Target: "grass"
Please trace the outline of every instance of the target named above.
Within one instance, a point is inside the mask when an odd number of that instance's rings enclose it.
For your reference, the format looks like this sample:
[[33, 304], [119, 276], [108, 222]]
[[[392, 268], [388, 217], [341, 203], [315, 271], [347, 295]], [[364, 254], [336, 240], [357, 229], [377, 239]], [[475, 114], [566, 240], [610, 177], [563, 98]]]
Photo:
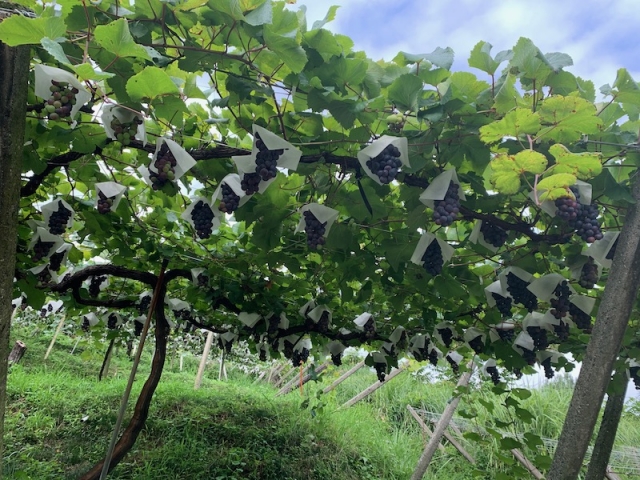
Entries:
[[[316, 393], [347, 369], [328, 368], [323, 383], [307, 385], [305, 398], [296, 392], [277, 398], [271, 385], [253, 382], [253, 378], [230, 367], [228, 382], [217, 382], [217, 368], [208, 368], [200, 390], [192, 390], [199, 359], [187, 355], [181, 372], [176, 361], [168, 362], [150, 410], [150, 417], [134, 448], [108, 478], [119, 479], [181, 479], [202, 477], [217, 480], [240, 479], [364, 479], [409, 479], [424, 446], [425, 437], [407, 410], [405, 405], [440, 413], [451, 397], [452, 382], [429, 383], [419, 375], [404, 373], [350, 409], [337, 408], [375, 381], [375, 374], [363, 368], [329, 394], [316, 397]], [[10, 369], [5, 439], [6, 447], [4, 467], [6, 479], [75, 479], [104, 456], [131, 364], [123, 352], [113, 359], [109, 376], [99, 383], [97, 377], [105, 345], [81, 342], [73, 355], [69, 354], [75, 342], [66, 336], [60, 338], [47, 362], [42, 361], [51, 333], [32, 335], [23, 330], [16, 332], [29, 348], [21, 363]], [[531, 430], [544, 437], [557, 438], [572, 391], [563, 384], [534, 391], [531, 397], [518, 402], [534, 414], [530, 424], [512, 418], [486, 383], [476, 387], [461, 401], [460, 411], [469, 413], [477, 427], [495, 426], [495, 418], [509, 425], [505, 429], [520, 434]], [[489, 438], [480, 443], [462, 442], [479, 464], [474, 468], [447, 443], [445, 453], [436, 453], [425, 479], [494, 479], [500, 471], [510, 478], [521, 478], [509, 463], [510, 457], [498, 448], [499, 439]], [[618, 433], [626, 446], [640, 444], [640, 422], [635, 415], [625, 414]], [[148, 372], [151, 347], [143, 358], [132, 395], [132, 405]], [[314, 409], [300, 409], [301, 401], [306, 398]]]

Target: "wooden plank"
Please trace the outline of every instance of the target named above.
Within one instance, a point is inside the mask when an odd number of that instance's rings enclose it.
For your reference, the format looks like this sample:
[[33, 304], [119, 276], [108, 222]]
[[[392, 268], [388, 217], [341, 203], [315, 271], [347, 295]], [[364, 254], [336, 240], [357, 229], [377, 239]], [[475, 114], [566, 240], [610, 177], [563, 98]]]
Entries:
[[[475, 459], [464, 449], [461, 445], [449, 432], [445, 430], [442, 435], [463, 455], [463, 457], [472, 464], [475, 465], [476, 463]], [[433, 424], [437, 424], [433, 419], [432, 422]]]
[[[281, 389], [276, 395], [278, 396], [287, 394], [294, 390], [297, 385], [298, 378], [294, 377], [291, 382]], [[315, 374], [320, 373], [326, 369], [330, 365], [326, 362], [315, 369]], [[301, 385], [303, 385], [310, 381], [312, 377], [311, 373], [307, 373], [302, 377]], [[307, 367], [306, 372], [309, 372], [309, 367]]]
[[348, 408], [369, 395], [390, 381], [394, 378], [401, 373], [405, 371], [405, 367], [397, 369], [393, 369], [386, 377], [384, 382], [377, 381], [369, 387], [358, 394], [348, 401], [343, 404], [340, 408]]
[[[200, 388], [205, 368], [209, 354], [213, 340], [214, 333], [209, 330], [207, 337], [196, 377], [194, 387], [195, 390]], [[181, 370], [182, 368], [182, 362], [181, 364]]]
[[545, 478], [542, 474], [529, 460], [519, 449], [512, 449], [511, 452], [518, 461], [538, 480], [542, 480]]
[[66, 317], [63, 315], [58, 324], [53, 337], [47, 350], [44, 357], [44, 360], [48, 360], [47, 359], [50, 354], [58, 336], [62, 329], [64, 325]]
[[323, 390], [325, 394], [334, 389], [341, 383], [365, 365], [364, 360], [362, 360], [342, 375], [330, 385]]
[[[428, 437], [431, 438], [432, 432], [426, 424], [421, 417], [410, 405], [406, 405], [408, 410], [413, 417], [419, 424]], [[438, 448], [441, 452], [445, 452], [445, 448], [442, 444], [438, 444]]]

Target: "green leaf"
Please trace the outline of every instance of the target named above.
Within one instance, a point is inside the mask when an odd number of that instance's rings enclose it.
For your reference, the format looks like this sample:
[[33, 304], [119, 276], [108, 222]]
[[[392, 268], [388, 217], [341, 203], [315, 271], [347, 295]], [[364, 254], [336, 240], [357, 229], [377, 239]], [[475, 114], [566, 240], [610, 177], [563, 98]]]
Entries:
[[308, 32], [303, 36], [308, 45], [318, 52], [325, 62], [327, 62], [334, 56], [342, 55], [343, 49], [342, 47], [338, 42], [332, 33], [325, 29], [316, 29]]
[[403, 110], [417, 111], [418, 107], [418, 101], [423, 89], [423, 82], [418, 76], [411, 74], [404, 74], [397, 78], [389, 87], [388, 93], [390, 100], [398, 105]]
[[41, 44], [46, 51], [51, 55], [59, 62], [66, 65], [71, 65], [60, 43], [57, 42], [49, 38], [44, 38], [41, 40]]
[[244, 21], [250, 25], [254, 26], [258, 26], [272, 23], [273, 17], [273, 6], [271, 0], [264, 1], [264, 3], [245, 15]]
[[582, 180], [587, 180], [598, 176], [602, 171], [602, 157], [600, 153], [594, 152], [588, 152], [577, 154], [569, 151], [564, 145], [558, 144], [554, 144], [549, 149], [550, 154], [554, 156], [556, 160], [556, 164], [554, 168], [554, 173], [569, 173]]
[[552, 70], [542, 52], [535, 46], [531, 40], [521, 37], [514, 48], [510, 64], [513, 73], [516, 73], [523, 77], [536, 82], [540, 88]]
[[516, 79], [515, 75], [509, 74], [500, 79], [496, 86], [494, 101], [494, 107], [499, 114], [503, 114], [517, 107], [522, 97], [520, 93], [515, 86]]
[[613, 86], [617, 91], [611, 92], [615, 95], [615, 99], [620, 102], [625, 104], [640, 105], [640, 88], [626, 69], [623, 68], [618, 70], [615, 82], [614, 82]]
[[480, 128], [480, 139], [486, 143], [494, 143], [502, 141], [505, 136], [518, 137], [525, 134], [536, 134], [540, 129], [540, 116], [529, 109], [523, 108], [518, 108], [507, 113], [503, 119], [484, 126]]
[[240, 0], [216, 0], [214, 1], [210, 1], [208, 5], [211, 8], [224, 13], [230, 16], [235, 20], [244, 20], [244, 17], [242, 9]]
[[489, 42], [479, 41], [474, 47], [471, 52], [468, 62], [469, 66], [472, 67], [477, 68], [491, 75], [493, 75], [500, 64], [491, 57], [490, 53], [492, 46]]
[[176, 94], [180, 93], [179, 89], [164, 70], [157, 67], [147, 67], [139, 73], [129, 78], [126, 85], [126, 91], [132, 100], [152, 99], [158, 96], [165, 95]]
[[47, 38], [55, 40], [66, 35], [66, 26], [62, 17], [48, 17], [28, 18], [22, 15], [13, 15], [6, 18], [0, 22], [0, 41], [11, 47], [29, 44], [40, 44], [44, 38]]
[[513, 388], [510, 393], [516, 397], [522, 400], [526, 400], [532, 396], [532, 392], [530, 390], [522, 388]]
[[538, 138], [545, 136], [550, 139], [560, 143], [569, 143], [580, 139], [583, 134], [590, 134], [599, 133], [602, 120], [598, 118], [595, 106], [590, 102], [580, 97], [574, 96], [562, 96], [556, 95], [544, 100], [538, 111], [543, 125], [548, 125], [540, 130]]
[[277, 55], [292, 72], [297, 73], [301, 72], [307, 63], [307, 57], [304, 50], [294, 38], [282, 36], [272, 32], [268, 25], [264, 31], [264, 36], [265, 42], [268, 48]]
[[500, 445], [502, 449], [509, 450], [517, 448], [521, 448], [521, 443], [515, 439], [513, 438], [508, 437], [504, 437], [500, 439]]
[[573, 65], [573, 61], [571, 57], [565, 53], [561, 53], [556, 52], [552, 53], [548, 53], [544, 55], [547, 65], [556, 73], [563, 68], [569, 66]]
[[103, 48], [119, 57], [135, 57], [148, 60], [152, 60], [145, 48], [135, 42], [129, 30], [128, 23], [124, 18], [120, 18], [105, 25], [100, 25], [95, 28], [94, 33], [94, 39]]
[[338, 5], [330, 6], [328, 11], [323, 20], [319, 20], [314, 22], [312, 26], [312, 30], [320, 29], [326, 24], [334, 20], [336, 15], [337, 10], [339, 7]]
[[521, 184], [520, 176], [525, 173], [531, 173], [540, 174], [546, 169], [547, 163], [546, 157], [540, 153], [530, 150], [518, 152], [515, 156], [502, 153], [495, 156], [490, 162], [491, 172], [490, 181], [495, 188], [500, 192], [506, 194], [516, 194], [520, 188]]
[[454, 51], [449, 47], [442, 49], [441, 47], [437, 47], [432, 53], [424, 55], [424, 58], [429, 61], [435, 66], [449, 70], [453, 64], [454, 58]]
[[[576, 180], [577, 180], [575, 176], [567, 173], [560, 173], [558, 174], [553, 174], [543, 179], [538, 182], [537, 187], [540, 190], [545, 190], [550, 191], [556, 189], [563, 189], [565, 193], [565, 197], [567, 191], [570, 186], [575, 184]], [[548, 199], [552, 200], [555, 198], [550, 198]]]
[[514, 157], [515, 163], [520, 172], [521, 173], [528, 172], [536, 174], [542, 174], [545, 170], [547, 168], [548, 162], [547, 158], [541, 153], [531, 150], [525, 150], [517, 153]]
[[97, 81], [106, 79], [111, 78], [115, 76], [115, 74], [107, 72], [96, 72], [93, 66], [89, 63], [83, 63], [83, 64], [72, 66], [72, 68], [76, 73], [81, 80], [92, 80]]
[[345, 100], [335, 100], [330, 102], [327, 107], [329, 111], [343, 128], [348, 129], [352, 127], [356, 119], [357, 107], [357, 101], [347, 99]]

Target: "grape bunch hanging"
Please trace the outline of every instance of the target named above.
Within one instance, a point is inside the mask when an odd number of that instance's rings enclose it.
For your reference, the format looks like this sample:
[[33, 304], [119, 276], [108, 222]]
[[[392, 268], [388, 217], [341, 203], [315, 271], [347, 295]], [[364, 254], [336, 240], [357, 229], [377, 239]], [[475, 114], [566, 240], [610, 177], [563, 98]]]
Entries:
[[590, 333], [592, 328], [591, 323], [591, 316], [582, 310], [572, 303], [569, 306], [569, 314], [572, 320], [578, 328], [586, 333]]
[[445, 327], [443, 328], [438, 328], [437, 331], [438, 332], [445, 347], [449, 348], [452, 342], [453, 338], [453, 332], [451, 328], [449, 327]]
[[501, 295], [495, 292], [492, 292], [492, 296], [495, 301], [496, 306], [503, 317], [507, 318], [511, 317], [512, 299], [511, 297]]
[[88, 333], [90, 329], [90, 322], [88, 318], [84, 317], [82, 322], [81, 327], [84, 332]]
[[459, 365], [450, 355], [446, 355], [446, 357], [445, 358], [450, 365], [454, 374], [458, 374], [459, 372]]
[[512, 342], [515, 336], [515, 332], [514, 328], [500, 328], [496, 327], [496, 332], [497, 332], [500, 339], [505, 342], [510, 343]]
[[400, 151], [394, 144], [388, 144], [379, 155], [367, 160], [366, 165], [373, 173], [377, 175], [382, 184], [389, 184], [395, 179], [402, 164]]
[[377, 362], [375, 363], [374, 364], [374, 368], [376, 372], [377, 377], [380, 382], [384, 382], [386, 377], [386, 363]]
[[297, 367], [306, 362], [309, 356], [310, 352], [306, 347], [301, 349], [292, 351], [291, 359], [293, 367]]
[[423, 268], [431, 275], [435, 276], [441, 273], [443, 267], [444, 261], [442, 251], [438, 241], [433, 239], [426, 249], [421, 259], [424, 263], [423, 264]]
[[630, 378], [633, 380], [634, 384], [636, 390], [640, 390], [640, 367], [638, 366], [633, 366], [629, 368]]
[[114, 116], [110, 123], [110, 126], [119, 142], [124, 146], [128, 146], [137, 133], [138, 127], [143, 123], [142, 119], [136, 116], [129, 122], [122, 122], [121, 120]]
[[64, 251], [60, 252], [58, 252], [53, 254], [49, 259], [49, 269], [52, 271], [57, 272], [61, 269], [63, 260], [65, 255]]
[[438, 351], [434, 348], [432, 348], [429, 352], [428, 357], [429, 363], [433, 366], [437, 366], [439, 358], [438, 355]]
[[334, 365], [338, 367], [342, 365], [342, 353], [339, 353], [335, 354], [331, 353], [331, 360]]
[[478, 335], [478, 336], [473, 338], [472, 340], [468, 342], [468, 344], [476, 354], [481, 354], [484, 350], [484, 344], [482, 335]]
[[107, 328], [112, 330], [116, 328], [117, 327], [118, 319], [117, 315], [113, 313], [110, 313], [107, 319]]
[[32, 258], [35, 262], [39, 261], [47, 256], [53, 247], [55, 242], [48, 242], [38, 239], [35, 244], [33, 248], [34, 253]]
[[98, 193], [97, 209], [100, 214], [106, 214], [110, 212], [115, 200], [115, 196], [109, 197], [100, 191]]
[[66, 208], [60, 200], [58, 203], [58, 209], [52, 212], [49, 218], [48, 225], [49, 231], [54, 235], [60, 235], [64, 233], [68, 222], [72, 214], [71, 210]]
[[305, 230], [307, 237], [307, 244], [309, 248], [316, 249], [320, 246], [325, 244], [325, 240], [324, 235], [326, 231], [327, 222], [321, 223], [310, 210], [305, 210], [303, 214], [305, 222]]
[[44, 105], [44, 110], [49, 120], [58, 120], [70, 117], [72, 108], [76, 103], [76, 94], [80, 91], [66, 82], [60, 82], [55, 80], [51, 80], [51, 85], [49, 88], [51, 95]]
[[492, 381], [494, 385], [499, 385], [500, 381], [500, 376], [498, 370], [496, 366], [487, 366], [486, 368], [486, 372], [490, 375], [491, 381]]
[[158, 190], [171, 181], [175, 180], [175, 168], [177, 164], [177, 160], [169, 148], [166, 143], [162, 145], [154, 162], [154, 166], [157, 172], [149, 171], [149, 178], [152, 184], [153, 190]]
[[606, 256], [604, 257], [608, 260], [613, 260], [618, 244], [619, 237], [616, 239], [614, 243], [609, 250]]
[[544, 369], [545, 376], [548, 380], [554, 378], [555, 374], [554, 370], [551, 364], [551, 357], [549, 357], [544, 360], [541, 363]]
[[141, 316], [148, 312], [151, 303], [152, 297], [149, 295], [145, 295], [140, 299], [140, 303], [138, 305], [138, 310]]
[[258, 133], [255, 133], [255, 145], [258, 150], [255, 160], [255, 172], [245, 173], [241, 181], [241, 187], [247, 195], [251, 195], [259, 191], [259, 185], [261, 181], [267, 181], [277, 176], [277, 161], [285, 151], [282, 149], [269, 150], [264, 142], [260, 137]]
[[134, 321], [134, 334], [137, 338], [138, 337], [141, 335], [144, 326], [142, 322], [136, 321]]
[[508, 232], [498, 226], [484, 220], [481, 224], [480, 231], [482, 234], [485, 241], [493, 246], [493, 247], [498, 248], [505, 244], [508, 236]]
[[[423, 347], [421, 348], [415, 348], [411, 351], [415, 359], [419, 362], [426, 361], [429, 357], [429, 352], [430, 340], [427, 338], [425, 338], [425, 342]], [[436, 354], [437, 356], [437, 351]]]
[[598, 279], [598, 267], [593, 258], [588, 256], [588, 259], [582, 267], [580, 274], [579, 283], [583, 288], [590, 289], [594, 287]]
[[329, 330], [329, 312], [325, 310], [321, 315], [316, 325], [316, 330], [320, 333], [327, 333]]
[[230, 214], [234, 212], [239, 206], [240, 201], [240, 197], [234, 192], [232, 188], [225, 183], [222, 183], [221, 189], [222, 193], [222, 198], [219, 204], [218, 208], [221, 212]]
[[557, 319], [561, 319], [565, 317], [569, 311], [569, 309], [571, 292], [567, 281], [565, 280], [557, 285], [554, 291], [555, 298], [551, 298], [550, 301], [551, 308], [550, 313]]
[[603, 238], [603, 235], [600, 229], [600, 224], [597, 218], [599, 214], [597, 204], [583, 205], [580, 202], [580, 195], [577, 189], [572, 187], [571, 190], [575, 197], [562, 197], [555, 200], [556, 211], [556, 215], [565, 221], [570, 227], [575, 229], [576, 233], [587, 243], [592, 243]]
[[198, 237], [202, 239], [206, 239], [210, 237], [213, 229], [213, 225], [214, 213], [210, 206], [202, 200], [199, 200], [195, 205], [191, 211], [191, 218]]
[[538, 326], [528, 326], [526, 329], [527, 333], [531, 336], [534, 342], [534, 348], [538, 350], [545, 350], [549, 345], [547, 334], [547, 330]]
[[530, 284], [510, 271], [507, 275], [507, 290], [515, 302], [522, 304], [530, 313], [537, 308], [538, 304], [537, 297], [526, 287]]
[[460, 186], [451, 180], [446, 193], [444, 199], [434, 202], [434, 208], [433, 219], [436, 224], [444, 227], [451, 225], [456, 219], [460, 209], [459, 190]]
[[553, 325], [554, 332], [556, 336], [557, 336], [559, 341], [565, 341], [568, 339], [569, 335], [569, 325], [564, 321], [560, 321], [558, 325]]
[[100, 287], [102, 284], [107, 278], [106, 276], [92, 276], [90, 282], [90, 284], [88, 290], [90, 296], [94, 298], [98, 296], [100, 292]]
[[363, 331], [364, 331], [364, 335], [367, 340], [371, 340], [375, 338], [376, 334], [376, 331], [375, 322], [372, 316], [367, 321], [362, 327]]

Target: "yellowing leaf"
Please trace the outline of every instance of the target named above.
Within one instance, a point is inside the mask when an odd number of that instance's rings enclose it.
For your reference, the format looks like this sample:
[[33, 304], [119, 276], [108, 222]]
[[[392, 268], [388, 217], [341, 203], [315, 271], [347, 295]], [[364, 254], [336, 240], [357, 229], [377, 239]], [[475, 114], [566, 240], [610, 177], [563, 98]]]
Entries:
[[565, 197], [570, 196], [568, 191], [564, 188], [558, 187], [560, 188], [555, 188], [548, 190], [546, 190], [539, 195], [539, 201], [542, 202], [549, 200], [550, 201], [556, 200], [556, 199]]
[[540, 174], [544, 172], [547, 167], [548, 161], [544, 155], [538, 152], [531, 150], [525, 150], [516, 154], [514, 158], [516, 164], [521, 172], [528, 172], [536, 174]]
[[565, 197], [567, 191], [570, 186], [575, 184], [577, 180], [575, 176], [567, 173], [560, 173], [551, 175], [543, 179], [538, 182], [537, 187], [540, 190], [551, 190], [561, 188], [565, 189]]
[[500, 193], [509, 194], [513, 194], [517, 193], [521, 185], [520, 172], [516, 164], [514, 156], [503, 154], [498, 154], [490, 163], [491, 171], [490, 182]]
[[495, 143], [501, 141], [505, 137], [517, 137], [524, 134], [536, 134], [540, 129], [540, 118], [538, 114], [526, 108], [516, 108], [508, 113], [500, 120], [484, 126], [480, 128], [480, 139], [486, 143]]
[[580, 139], [583, 134], [590, 134], [597, 133], [602, 125], [602, 120], [597, 115], [596, 107], [590, 102], [580, 97], [574, 96], [562, 96], [556, 95], [545, 100], [538, 111], [544, 127], [540, 130], [538, 137], [546, 136], [546, 138], [562, 143], [569, 143]]
[[582, 153], [578, 154], [570, 152], [564, 145], [558, 144], [553, 144], [549, 150], [550, 154], [554, 156], [556, 160], [556, 164], [554, 167], [554, 173], [569, 173], [576, 176], [578, 179], [585, 180], [598, 176], [602, 171], [601, 154], [592, 152]]

